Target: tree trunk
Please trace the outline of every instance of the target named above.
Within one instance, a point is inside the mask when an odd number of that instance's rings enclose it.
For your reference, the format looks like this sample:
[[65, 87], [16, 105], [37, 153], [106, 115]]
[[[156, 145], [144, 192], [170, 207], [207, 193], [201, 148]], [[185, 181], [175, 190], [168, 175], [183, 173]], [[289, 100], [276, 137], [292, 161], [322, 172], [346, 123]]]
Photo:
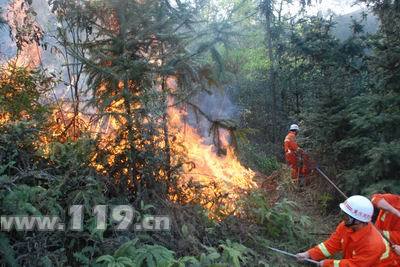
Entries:
[[165, 166], [166, 176], [168, 181], [171, 182], [171, 155], [169, 138], [168, 117], [167, 109], [168, 107], [168, 97], [165, 86], [165, 77], [163, 77], [162, 82], [162, 92], [166, 94], [166, 99], [164, 100], [165, 106], [163, 116], [163, 129], [164, 135], [165, 149], [166, 161]]
[[[266, 21], [266, 33], [268, 58], [271, 64], [270, 68], [269, 69], [269, 76], [270, 86], [272, 98], [272, 111], [271, 115], [272, 119], [272, 141], [274, 145], [273, 148], [273, 153], [275, 154], [277, 153], [275, 144], [277, 144], [277, 130], [276, 132], [277, 124], [277, 119], [276, 115], [277, 107], [276, 93], [275, 80], [275, 61], [273, 56], [272, 37], [271, 21], [272, 19], [272, 10], [268, 10], [265, 15]], [[268, 99], [268, 94], [266, 94], [266, 95]]]

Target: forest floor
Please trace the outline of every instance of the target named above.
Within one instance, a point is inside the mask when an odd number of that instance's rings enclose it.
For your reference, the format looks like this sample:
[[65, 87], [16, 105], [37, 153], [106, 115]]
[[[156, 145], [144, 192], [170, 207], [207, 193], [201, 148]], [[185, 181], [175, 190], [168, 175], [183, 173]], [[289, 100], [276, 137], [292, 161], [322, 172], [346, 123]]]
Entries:
[[[263, 189], [267, 191], [270, 198], [271, 203], [275, 203], [284, 199], [294, 202], [296, 205], [296, 211], [301, 215], [307, 216], [310, 221], [310, 227], [306, 230], [311, 237], [313, 244], [317, 244], [327, 239], [341, 219], [339, 214], [339, 209], [328, 205], [334, 200], [330, 198], [328, 194], [321, 193], [326, 185], [322, 178], [316, 174], [311, 175], [309, 178], [309, 184], [301, 188], [300, 188], [292, 183], [290, 175], [290, 170], [286, 165], [282, 165], [282, 168], [271, 175], [267, 177], [258, 176], [256, 179]], [[298, 264], [293, 260], [283, 255], [282, 254], [283, 266], [306, 266], [303, 264]], [[298, 249], [300, 251], [288, 251], [294, 254], [301, 252], [302, 249], [307, 249], [308, 244], [304, 244], [304, 247]]]

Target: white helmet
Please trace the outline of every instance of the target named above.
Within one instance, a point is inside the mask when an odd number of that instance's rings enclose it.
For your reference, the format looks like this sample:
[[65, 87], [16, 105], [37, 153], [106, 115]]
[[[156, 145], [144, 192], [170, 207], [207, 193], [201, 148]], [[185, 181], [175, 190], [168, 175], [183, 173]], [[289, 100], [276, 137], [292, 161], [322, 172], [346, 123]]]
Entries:
[[374, 210], [373, 205], [369, 199], [363, 196], [357, 195], [355, 195], [350, 197], [344, 202], [339, 205], [342, 211], [346, 213], [346, 214], [359, 221], [364, 222], [370, 222], [372, 218]]
[[289, 130], [294, 130], [299, 131], [299, 126], [297, 124], [293, 124], [291, 125]]

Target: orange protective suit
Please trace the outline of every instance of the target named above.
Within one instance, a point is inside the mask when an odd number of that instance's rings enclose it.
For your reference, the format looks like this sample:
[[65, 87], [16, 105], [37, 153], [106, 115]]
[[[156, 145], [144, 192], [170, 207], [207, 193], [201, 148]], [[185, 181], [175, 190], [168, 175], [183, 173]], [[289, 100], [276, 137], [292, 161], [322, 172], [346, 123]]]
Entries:
[[299, 147], [296, 141], [296, 136], [294, 132], [293, 131], [289, 131], [289, 132], [285, 138], [284, 143], [285, 158], [287, 162], [287, 163], [291, 168], [291, 176], [293, 180], [297, 181], [302, 173], [301, 172], [301, 168], [298, 163], [299, 163], [298, 157], [299, 155]]
[[[375, 223], [376, 227], [381, 230], [382, 230], [384, 235], [389, 238], [392, 242], [396, 244], [400, 244], [400, 218], [393, 214], [389, 212], [384, 210], [380, 210], [379, 214]], [[380, 200], [384, 199], [391, 205], [396, 209], [400, 210], [400, 196], [392, 194], [374, 194], [372, 198], [371, 202], [376, 206]]]
[[[379, 230], [381, 230], [383, 235], [387, 238], [394, 244], [400, 245], [400, 218], [390, 212], [381, 209], [376, 220], [375, 225]], [[400, 196], [392, 194], [376, 194], [372, 196], [372, 203], [376, 206], [379, 201], [383, 199], [387, 201], [390, 205], [399, 210], [400, 210]], [[399, 263], [400, 267], [400, 256], [398, 255], [392, 250], [391, 252]]]
[[[308, 252], [311, 258], [318, 261], [325, 259], [322, 266], [327, 267], [373, 267], [384, 266], [380, 263], [392, 261], [393, 265], [383, 265], [386, 266], [399, 266], [390, 259], [390, 246], [388, 242], [383, 239], [379, 232], [375, 229], [371, 223], [356, 232], [345, 226], [344, 222], [341, 222], [329, 239], [309, 250]], [[326, 258], [333, 256], [336, 252], [343, 252], [343, 257], [341, 260], [327, 259]]]

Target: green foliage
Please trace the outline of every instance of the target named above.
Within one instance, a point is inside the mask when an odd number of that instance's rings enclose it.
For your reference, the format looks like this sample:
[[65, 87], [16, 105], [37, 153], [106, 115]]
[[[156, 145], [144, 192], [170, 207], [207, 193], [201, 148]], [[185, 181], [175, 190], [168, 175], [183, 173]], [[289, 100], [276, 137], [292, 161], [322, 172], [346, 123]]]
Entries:
[[158, 245], [144, 245], [136, 246], [137, 242], [137, 238], [122, 245], [120, 248], [116, 250], [113, 256], [108, 255], [104, 255], [98, 258], [97, 262], [101, 263], [105, 263], [109, 266], [120, 266], [116, 264], [121, 264], [124, 266], [139, 266], [137, 267], [146, 266], [150, 267], [163, 266], [171, 266], [175, 262], [174, 257], [174, 252], [171, 251], [162, 246]]
[[88, 138], [81, 138], [75, 141], [67, 141], [66, 143], [52, 142], [49, 146], [50, 153], [48, 156], [51, 161], [56, 165], [60, 167], [64, 171], [69, 169], [77, 171], [84, 168], [88, 168], [92, 158], [95, 153], [96, 145], [94, 141]]
[[331, 207], [335, 199], [334, 198], [330, 193], [323, 193], [319, 195], [318, 200], [321, 212], [322, 210], [324, 214], [328, 214], [328, 210], [329, 212]]
[[260, 171], [264, 174], [269, 175], [280, 168], [280, 164], [275, 157], [270, 155], [264, 151], [265, 146], [256, 146], [249, 142], [240, 138], [238, 144], [238, 151], [240, 160], [245, 164], [252, 169]]
[[96, 255], [99, 253], [99, 249], [93, 246], [87, 246], [82, 249], [82, 250], [78, 252], [74, 252], [73, 255], [74, 259], [82, 266], [88, 266], [95, 267], [99, 265], [95, 262], [94, 261], [94, 255]]
[[[81, 44], [72, 44], [66, 43], [68, 54], [83, 66], [88, 76], [86, 90], [92, 97], [90, 103], [102, 116], [119, 122], [113, 139], [105, 146], [100, 146], [97, 150], [96, 163], [103, 166], [107, 175], [112, 176], [121, 193], [131, 191], [133, 198], [138, 196], [136, 203], [155, 192], [159, 195], [172, 191], [173, 183], [165, 183], [165, 177], [161, 177], [160, 173], [167, 173], [171, 181], [181, 166], [181, 159], [171, 160], [171, 150], [173, 138], [168, 139], [168, 128], [166, 123], [168, 101], [167, 96], [173, 94], [177, 102], [181, 97], [185, 99], [194, 92], [210, 82], [212, 69], [202, 63], [204, 55], [210, 55], [218, 64], [222, 60], [216, 46], [228, 32], [223, 32], [229, 27], [225, 24], [212, 24], [211, 30], [206, 24], [197, 25], [194, 21], [198, 18], [199, 10], [189, 3], [180, 3], [175, 6], [166, 1], [133, 1], [123, 0], [113, 1], [81, 2], [52, 0], [53, 11], [62, 25], [81, 27], [91, 37]], [[170, 88], [168, 81], [172, 77], [177, 79], [176, 88]], [[65, 30], [60, 29], [60, 39], [66, 38]], [[115, 156], [115, 146], [120, 148], [119, 154]], [[159, 145], [165, 142], [166, 146]]]
[[212, 247], [208, 247], [206, 246], [204, 247], [206, 251], [206, 252], [201, 253], [199, 258], [198, 260], [198, 264], [201, 266], [208, 266], [216, 263], [220, 261], [221, 255], [216, 248]]
[[34, 142], [38, 137], [38, 130], [33, 122], [20, 122], [16, 123], [11, 123], [0, 126], [0, 171], [0, 175], [5, 174], [10, 176], [16, 174], [18, 169], [25, 168], [28, 166], [32, 165], [32, 160], [36, 158]]
[[54, 215], [60, 214], [61, 210], [62, 210], [59, 204], [52, 198], [47, 190], [41, 187], [37, 186], [30, 186], [22, 184], [15, 187], [11, 192], [5, 193], [1, 196], [1, 200], [4, 205], [3, 210], [3, 214], [33, 215], [51, 214]]
[[14, 251], [13, 250], [10, 244], [10, 242], [8, 238], [4, 234], [0, 234], [0, 249], [3, 260], [4, 258], [4, 263], [5, 263], [9, 266], [15, 267], [13, 266], [18, 266]]
[[246, 198], [242, 202], [245, 210], [247, 210], [249, 214], [258, 224], [262, 225], [266, 235], [272, 238], [280, 238], [281, 241], [285, 240], [291, 242], [296, 242], [300, 240], [305, 240], [308, 238], [305, 228], [311, 224], [310, 219], [306, 216], [296, 214], [295, 209], [297, 207], [296, 203], [284, 199], [281, 201], [276, 203], [271, 207], [267, 198], [266, 195], [258, 191], [254, 191]]
[[[99, 263], [105, 263], [107, 267], [116, 267], [131, 266], [129, 267], [137, 266], [132, 260], [126, 257], [120, 257], [116, 258], [112, 256], [108, 255], [104, 255], [100, 257], [99, 257], [97, 261]], [[155, 266], [153, 265], [148, 265], [151, 266]]]
[[244, 246], [241, 244], [234, 242], [229, 241], [231, 240], [226, 240], [226, 244], [221, 244], [219, 247], [223, 249], [222, 256], [223, 261], [227, 263], [230, 266], [239, 267], [250, 263], [249, 260], [250, 257], [248, 256], [252, 251], [248, 248]]
[[368, 67], [365, 75], [369, 78], [366, 91], [353, 99], [344, 109], [346, 114], [348, 114], [347, 133], [337, 144], [337, 152], [338, 160], [341, 164], [339, 173], [347, 191], [358, 193], [362, 191], [368, 192], [373, 188], [379, 188], [387, 181], [399, 179], [398, 169], [400, 165], [399, 156], [400, 133], [397, 127], [392, 127], [400, 123], [399, 110], [400, 99], [399, 92], [400, 70], [397, 63], [400, 58], [398, 47], [399, 36], [394, 31], [400, 28], [397, 18], [400, 14], [398, 9], [391, 7], [392, 4], [382, 5], [371, 3], [372, 10], [380, 19], [382, 24], [379, 32], [371, 40], [372, 54], [368, 61]]
[[[99, 253], [93, 244], [102, 238], [102, 233], [97, 233], [91, 212], [93, 205], [104, 204], [104, 185], [98, 175], [90, 168], [91, 142], [87, 143], [87, 140], [80, 140], [75, 143], [55, 144], [50, 144], [51, 149], [49, 158], [37, 150], [42, 128], [37, 128], [36, 123], [23, 121], [21, 122], [10, 122], [0, 126], [0, 212], [4, 215], [33, 215], [37, 216], [46, 215], [59, 216], [63, 221], [67, 220], [65, 214], [70, 206], [74, 204], [84, 204], [85, 211], [84, 231], [79, 234], [72, 232], [39, 232], [34, 234], [30, 231], [21, 232], [9, 231], [0, 236], [1, 249], [4, 253], [2, 260], [10, 265], [31, 265], [35, 262], [45, 266], [64, 265], [68, 262], [74, 262], [74, 258], [80, 262], [92, 261], [93, 255]], [[33, 244], [48, 244], [41, 246], [37, 246]], [[31, 253], [25, 254], [29, 247]], [[90, 241], [87, 240], [90, 235]], [[87, 246], [89, 241], [91, 245]]]
[[367, 196], [371, 196], [376, 193], [383, 192], [395, 194], [400, 194], [400, 181], [398, 180], [385, 179], [385, 180], [380, 181], [371, 185], [367, 187], [362, 189], [362, 194]]
[[[370, 38], [363, 36], [363, 30], [357, 22], [353, 26], [353, 36], [342, 42], [331, 35], [334, 22], [318, 17], [302, 17], [296, 20], [272, 14], [274, 1], [262, 1], [263, 18], [253, 16], [257, 11], [254, 1], [216, 1], [228, 11], [222, 13], [208, 1], [178, 1], [172, 6], [169, 1], [71, 1], [51, 0], [51, 4], [60, 25], [75, 27], [87, 36], [76, 43], [66, 42], [70, 30], [59, 28], [60, 42], [65, 45], [70, 62], [66, 64], [83, 66], [88, 76], [87, 88], [92, 98], [90, 104], [99, 112], [99, 119], [111, 117], [120, 123], [109, 143], [100, 143], [84, 134], [79, 140], [42, 144], [47, 138], [43, 122], [48, 108], [40, 100], [53, 81], [36, 71], [13, 67], [0, 69], [0, 208], [1, 214], [55, 214], [66, 220], [69, 205], [83, 204], [85, 213], [83, 232], [5, 232], [0, 234], [1, 264], [28, 266], [34, 265], [55, 266], [227, 266], [285, 265], [261, 250], [274, 240], [281, 247], [300, 248], [310, 239], [305, 230], [311, 223], [309, 218], [300, 214], [296, 204], [285, 199], [272, 204], [265, 193], [257, 190], [240, 200], [239, 217], [233, 215], [223, 221], [210, 221], [203, 212], [193, 212], [168, 200], [167, 193], [174, 189], [183, 159], [171, 160], [171, 147], [159, 145], [174, 142], [174, 138], [167, 139], [166, 109], [169, 95], [183, 102], [194, 92], [215, 83], [215, 78], [230, 87], [242, 111], [242, 116], [238, 133], [240, 157], [246, 165], [269, 175], [279, 168], [278, 159], [282, 140], [289, 124], [293, 121], [302, 123], [300, 138], [301, 144], [314, 152], [331, 173], [336, 174], [346, 191], [368, 194], [383, 190], [399, 193], [399, 112], [399, 13], [392, 3], [381, 5], [368, 1], [383, 23], [379, 34]], [[138, 220], [149, 213], [165, 212], [164, 207], [179, 206], [171, 211], [174, 229], [167, 233], [148, 233], [143, 239], [134, 239], [116, 248], [123, 240], [135, 238], [136, 233], [96, 230], [92, 209], [96, 204], [134, 204]], [[319, 196], [318, 203], [324, 210], [328, 209], [333, 196], [325, 192]], [[177, 88], [169, 88], [165, 81], [171, 77], [177, 78]], [[267, 55], [265, 41], [272, 41], [271, 56]], [[265, 40], [265, 15], [271, 24]], [[105, 169], [100, 176], [93, 167], [99, 165]], [[161, 177], [160, 173], [167, 173], [170, 177]]]
[[197, 256], [184, 256], [178, 259], [173, 258], [175, 253], [162, 246], [156, 245], [139, 244], [137, 238], [122, 245], [115, 251], [113, 255], [104, 255], [99, 257], [96, 262], [105, 264], [107, 266], [116, 266], [115, 264], [120, 263], [124, 266], [135, 266], [139, 267], [152, 266], [165, 266], [178, 267], [191, 266], [195, 267], [218, 266], [232, 266], [237, 267], [251, 264], [254, 260], [255, 253], [250, 249], [241, 244], [227, 240], [225, 242], [221, 242], [217, 249], [213, 247], [203, 246], [206, 251]]
[[0, 68], [0, 112], [1, 116], [9, 116], [11, 120], [30, 119], [43, 119], [46, 109], [39, 101], [39, 97], [48, 90], [48, 86], [45, 84], [49, 82], [40, 72], [30, 70], [10, 64], [8, 65], [2, 65]]

